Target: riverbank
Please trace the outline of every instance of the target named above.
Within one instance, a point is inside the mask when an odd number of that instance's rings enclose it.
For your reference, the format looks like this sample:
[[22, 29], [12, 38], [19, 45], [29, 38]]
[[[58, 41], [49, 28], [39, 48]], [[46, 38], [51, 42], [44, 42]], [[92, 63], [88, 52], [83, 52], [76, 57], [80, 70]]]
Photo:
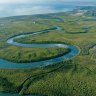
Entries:
[[[62, 43], [67, 44], [68, 49], [72, 49], [71, 53], [69, 53], [62, 57], [58, 58], [52, 59], [49, 61], [40, 62], [38, 67], [38, 63], [34, 63], [34, 64], [30, 63], [22, 64], [13, 63], [5, 60], [0, 60], [0, 92], [10, 93], [11, 96], [13, 91], [13, 93], [28, 94], [41, 94], [51, 96], [72, 96], [76, 95], [85, 96], [89, 95], [90, 96], [96, 96], [96, 75], [95, 77], [96, 69], [96, 48], [88, 49], [94, 44], [95, 46], [96, 40], [96, 36], [95, 34], [96, 30], [95, 25], [96, 27], [96, 23], [92, 21], [84, 21], [85, 18], [90, 20], [89, 16], [88, 18], [83, 16], [75, 16], [66, 14], [66, 15], [62, 13], [62, 14], [54, 15], [63, 20], [63, 22], [58, 22], [54, 20], [50, 19], [52, 20], [47, 19], [47, 20], [39, 18], [39, 22], [48, 23], [52, 25], [56, 25], [63, 28], [64, 32], [58, 31], [60, 30], [55, 30], [51, 32], [44, 34], [36, 36], [30, 36], [30, 37], [27, 42], [29, 42], [32, 44], [33, 41], [31, 42], [32, 39], [37, 41], [40, 42], [40, 41], [44, 42], [51, 41], [52, 45], [46, 45], [47, 47], [54, 46], [61, 47], [66, 45], [62, 45]], [[3, 27], [0, 26], [0, 37], [0, 51], [6, 50], [4, 49], [9, 49], [7, 50], [3, 52], [7, 53], [8, 50], [10, 50], [11, 53], [8, 53], [12, 56], [14, 55], [15, 49], [16, 48], [22, 52], [25, 50], [31, 52], [31, 48], [26, 49], [28, 48], [22, 46], [18, 46], [11, 44], [6, 43], [6, 40], [11, 37], [17, 34], [23, 33], [32, 32], [32, 28], [36, 31], [44, 29], [49, 29], [48, 26], [38, 25], [36, 23], [36, 27], [33, 23], [31, 27], [32, 19], [29, 20], [29, 21], [25, 18], [29, 18], [25, 16], [24, 21], [16, 20], [12, 19], [12, 22], [10, 22], [11, 18]], [[79, 33], [81, 29], [86, 27], [89, 28], [87, 33], [83, 33], [83, 34]], [[53, 41], [59, 43], [59, 45], [54, 45]], [[71, 34], [66, 32], [76, 32], [76, 34]], [[30, 24], [30, 27], [26, 25]], [[44, 48], [44, 45], [40, 46]], [[79, 54], [77, 49], [77, 48], [79, 49]], [[23, 55], [26, 56], [27, 53]], [[74, 55], [78, 53], [78, 55]], [[35, 47], [36, 48], [37, 44]], [[67, 58], [64, 57], [66, 56]]]

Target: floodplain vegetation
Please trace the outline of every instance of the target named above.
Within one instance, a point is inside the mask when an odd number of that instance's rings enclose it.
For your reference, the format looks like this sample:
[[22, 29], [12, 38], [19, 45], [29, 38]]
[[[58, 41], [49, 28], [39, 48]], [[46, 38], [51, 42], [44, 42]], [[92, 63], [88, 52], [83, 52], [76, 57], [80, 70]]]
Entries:
[[[67, 60], [63, 61], [60, 63], [47, 66], [38, 68], [22, 69], [0, 69], [0, 91], [3, 92], [14, 93], [18, 93], [22, 96], [24, 94], [40, 94], [46, 96], [96, 96], [96, 44], [96, 23], [92, 20], [88, 20], [94, 18], [93, 16], [78, 15], [62, 13], [61, 14], [57, 13], [59, 14], [49, 14], [46, 16], [54, 16], [62, 19], [62, 21], [57, 21], [53, 19], [49, 18], [43, 18], [38, 16], [36, 17], [29, 16], [21, 17], [15, 18], [17, 17], [12, 17], [4, 19], [0, 19], [1, 24], [0, 25], [0, 58], [3, 59], [12, 61], [17, 62], [28, 62], [37, 60], [44, 59], [60, 55], [65, 52], [68, 52], [68, 49], [62, 48], [42, 48], [44, 49], [38, 48], [25, 48], [11, 45], [6, 43], [6, 40], [12, 36], [17, 35], [22, 33], [33, 32], [35, 31], [47, 29], [53, 26], [59, 26], [63, 29], [61, 30], [63, 31], [55, 30], [52, 32], [47, 33], [33, 36], [29, 36], [21, 38], [15, 41], [22, 43], [56, 43], [58, 42], [70, 44], [76, 46], [79, 50], [79, 54], [71, 59], [72, 60]], [[31, 23], [35, 21], [33, 20], [37, 20], [37, 24]], [[46, 25], [42, 24], [46, 22]]]

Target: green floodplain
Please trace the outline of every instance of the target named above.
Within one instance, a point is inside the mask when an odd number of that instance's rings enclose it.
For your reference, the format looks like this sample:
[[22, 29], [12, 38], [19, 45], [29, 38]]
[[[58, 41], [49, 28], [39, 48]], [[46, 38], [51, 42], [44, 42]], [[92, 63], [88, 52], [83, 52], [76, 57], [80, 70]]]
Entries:
[[[89, 14], [91, 10], [91, 8], [85, 15], [82, 8], [82, 11], [78, 12], [78, 10], [70, 12], [62, 13], [50, 14], [31, 16], [22, 16], [14, 17], [0, 18], [0, 58], [3, 59], [14, 62], [31, 62], [43, 60], [59, 56], [70, 51], [68, 48], [25, 48], [12, 45], [7, 43], [6, 40], [11, 37], [22, 33], [37, 32], [35, 31], [43, 30], [51, 28], [55, 26], [59, 26], [62, 28], [62, 32], [58, 31], [60, 30], [55, 30], [52, 32], [47, 33], [33, 36], [21, 37], [23, 38], [15, 39], [14, 41], [27, 44], [34, 43], [50, 43], [55, 42], [53, 43], [59, 42], [69, 44], [76, 46], [79, 50], [79, 54], [70, 60], [63, 61], [63, 62], [51, 65], [44, 67], [37, 68], [23, 69], [0, 69], [0, 92], [13, 93], [18, 93], [22, 96], [24, 94], [42, 94], [48, 96], [96, 96], [96, 43], [96, 16], [94, 15]], [[62, 21], [56, 21], [58, 17]]]

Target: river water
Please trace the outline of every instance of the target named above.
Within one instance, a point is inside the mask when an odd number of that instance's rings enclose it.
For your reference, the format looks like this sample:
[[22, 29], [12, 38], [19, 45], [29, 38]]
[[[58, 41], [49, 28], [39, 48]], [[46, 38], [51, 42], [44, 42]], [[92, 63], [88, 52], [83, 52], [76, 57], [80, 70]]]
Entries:
[[44, 31], [35, 32], [27, 34], [23, 34], [16, 36], [14, 36], [8, 39], [7, 42], [7, 43], [18, 46], [25, 47], [27, 47], [34, 48], [32, 47], [37, 48], [41, 48], [56, 47], [69, 48], [71, 50], [68, 54], [64, 54], [63, 56], [58, 57], [47, 60], [35, 62], [27, 63], [16, 63], [1, 59], [0, 60], [0, 68], [8, 68], [6, 69], [11, 68], [13, 69], [14, 68], [31, 68], [45, 66], [52, 64], [61, 62], [67, 59], [69, 59], [73, 57], [78, 54], [78, 50], [75, 46], [71, 45], [70, 45], [59, 43], [55, 44], [57, 43], [53, 44], [55, 43], [51, 44], [24, 44], [16, 42], [15, 43], [14, 39], [18, 38], [16, 39], [27, 36], [32, 35], [42, 34], [47, 32], [51, 32], [54, 30], [52, 29], [57, 30], [63, 30], [61, 28], [57, 27], [56, 28], [48, 29], [47, 29]]
[[[69, 53], [65, 54], [62, 56], [55, 58], [54, 58], [47, 60], [35, 62], [27, 63], [16, 63], [12, 62], [2, 59], [0, 59], [0, 68], [9, 69], [14, 69], [19, 68], [17, 69], [22, 68], [29, 68], [40, 67], [50, 65], [52, 64], [61, 62], [67, 59], [70, 59], [78, 54], [79, 51], [78, 50], [75, 46], [71, 45], [69, 45], [61, 43], [44, 44], [24, 44], [16, 42], [15, 43], [14, 39], [18, 38], [16, 39], [27, 36], [32, 35], [42, 34], [48, 32], [46, 33], [51, 32], [54, 30], [58, 30], [62, 32], [62, 28], [58, 27], [55, 27], [51, 29], [47, 29], [42, 31], [36, 32], [25, 34], [20, 34], [16, 36], [10, 37], [7, 41], [7, 43], [18, 46], [31, 48], [35, 47], [33, 48], [41, 48], [56, 47], [69, 48], [71, 51]], [[5, 93], [0, 93], [0, 96], [18, 96], [18, 94], [14, 94], [8, 93], [9, 94]], [[29, 96], [38, 96], [36, 95], [26, 95]]]

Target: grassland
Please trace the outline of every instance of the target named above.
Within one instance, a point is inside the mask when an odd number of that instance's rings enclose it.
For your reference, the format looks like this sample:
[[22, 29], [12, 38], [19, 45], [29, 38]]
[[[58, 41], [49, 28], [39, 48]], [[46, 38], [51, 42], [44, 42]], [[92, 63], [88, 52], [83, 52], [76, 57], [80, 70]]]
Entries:
[[[51, 28], [51, 26], [49, 25], [40, 26], [40, 24], [36, 23], [35, 25], [34, 22], [30, 21], [31, 20], [27, 21], [20, 21], [21, 19], [18, 21], [16, 18], [16, 20], [14, 19], [15, 20], [8, 19], [10, 20], [3, 21], [1, 25], [0, 31], [1, 35], [0, 34], [1, 39], [0, 46], [1, 44], [0, 49], [0, 58], [15, 62], [31, 62], [43, 60], [48, 59], [55, 57], [57, 57], [64, 54], [65, 52], [65, 54], [69, 51], [70, 51], [69, 49], [65, 48], [25, 48], [14, 46], [11, 45], [6, 43], [6, 40], [11, 36], [18, 35], [18, 34], [34, 32], [43, 30]], [[15, 53], [14, 54], [14, 55], [11, 54]], [[40, 23], [40, 20], [39, 21]]]
[[[35, 24], [30, 24], [30, 28], [27, 26], [29, 21], [24, 18], [25, 21], [24, 21], [19, 25], [23, 27], [19, 27], [18, 25], [21, 21], [17, 19], [12, 22], [8, 23], [5, 22], [5, 25], [2, 27], [0, 27], [0, 37], [0, 53], [3, 49], [5, 53], [9, 51], [17, 52], [21, 50], [23, 51], [21, 52], [26, 52], [22, 55], [26, 56], [27, 52], [31, 53], [33, 49], [21, 48], [6, 43], [6, 39], [10, 37], [19, 33], [24, 33], [31, 31], [31, 32], [48, 28], [54, 26], [58, 26], [62, 27], [63, 31], [62, 32], [58, 31], [56, 31], [48, 33], [35, 36], [31, 36], [18, 39], [17, 42], [28, 43], [34, 43], [32, 42], [40, 43], [45, 42], [43, 43], [50, 42], [59, 42], [71, 44], [75, 46], [77, 46], [80, 51], [80, 53], [75, 57], [70, 60], [67, 60], [58, 64], [56, 64], [40, 68], [28, 69], [0, 69], [0, 91], [3, 92], [18, 92], [22, 95], [23, 94], [41, 94], [51, 96], [96, 96], [96, 48], [94, 47], [96, 44], [96, 30], [95, 25], [96, 27], [96, 22], [87, 19], [93, 18], [95, 17], [88, 17], [83, 15], [81, 16], [70, 14], [62, 14], [64, 13], [55, 15], [59, 18], [62, 18], [63, 22], [57, 22], [54, 20], [44, 19], [40, 18], [38, 19], [38, 23], [43, 22], [41, 23], [46, 22], [46, 24], [50, 24], [52, 26], [46, 26], [42, 24], [38, 24], [34, 25]], [[13, 26], [14, 21], [15, 22], [19, 23], [17, 24], [16, 24], [14, 28]], [[55, 53], [57, 49], [53, 51], [53, 49], [50, 49], [50, 51]], [[11, 29], [7, 26], [12, 25]], [[16, 56], [16, 53], [12, 55]], [[39, 49], [34, 49], [35, 50], [37, 51]], [[86, 22], [85, 18], [86, 19], [88, 20]], [[40, 49], [41, 51], [44, 49]], [[45, 49], [45, 50], [49, 50], [49, 49]], [[20, 30], [22, 29], [22, 32]], [[62, 52], [61, 49], [60, 52]], [[35, 28], [34, 30], [32, 29]]]
[[20, 63], [34, 62], [37, 61], [45, 60], [61, 56], [68, 53], [69, 51], [70, 53], [70, 49], [66, 48], [30, 48], [32, 49], [28, 48], [14, 47], [7, 47], [9, 48], [5, 48], [5, 49], [0, 51], [0, 54], [1, 58], [9, 61]]

